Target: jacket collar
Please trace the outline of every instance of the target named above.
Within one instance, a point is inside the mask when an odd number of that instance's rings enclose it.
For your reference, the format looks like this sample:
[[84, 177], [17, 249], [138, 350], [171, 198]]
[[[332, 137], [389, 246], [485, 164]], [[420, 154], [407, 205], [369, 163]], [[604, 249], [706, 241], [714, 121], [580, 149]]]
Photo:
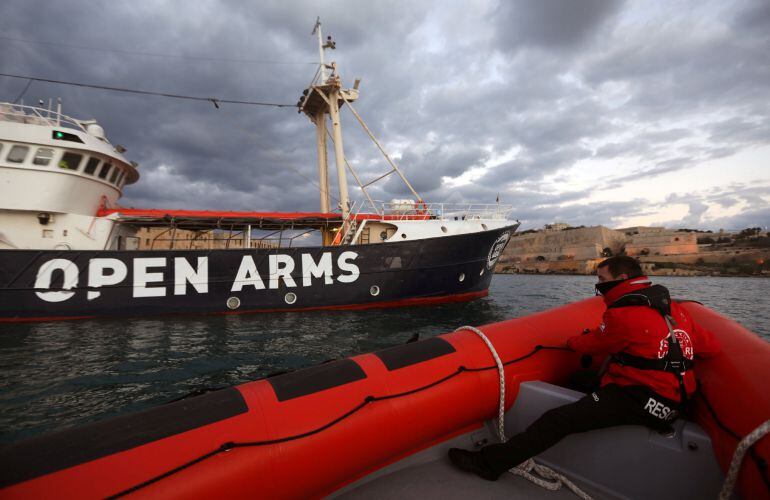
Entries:
[[603, 294], [603, 299], [606, 305], [608, 305], [614, 302], [624, 295], [649, 287], [652, 284], [648, 277], [643, 275], [638, 277], [625, 280], [613, 288], [604, 295]]

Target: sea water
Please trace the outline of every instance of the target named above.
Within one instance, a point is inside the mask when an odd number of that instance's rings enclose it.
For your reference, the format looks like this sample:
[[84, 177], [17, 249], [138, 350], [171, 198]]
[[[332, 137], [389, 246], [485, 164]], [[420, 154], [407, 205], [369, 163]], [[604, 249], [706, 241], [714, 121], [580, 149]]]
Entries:
[[[498, 275], [493, 278], [489, 297], [468, 303], [396, 309], [355, 311], [331, 311], [219, 316], [131, 318], [0, 325], [0, 444], [159, 405], [201, 389], [222, 387], [242, 383], [274, 372], [299, 368], [399, 344], [418, 334], [423, 339], [467, 325], [480, 325], [526, 315], [592, 296], [595, 276]], [[673, 297], [697, 300], [729, 317], [770, 341], [770, 280], [758, 278], [690, 277], [660, 277], [653, 280], [670, 288]], [[575, 325], [576, 335], [585, 326]]]

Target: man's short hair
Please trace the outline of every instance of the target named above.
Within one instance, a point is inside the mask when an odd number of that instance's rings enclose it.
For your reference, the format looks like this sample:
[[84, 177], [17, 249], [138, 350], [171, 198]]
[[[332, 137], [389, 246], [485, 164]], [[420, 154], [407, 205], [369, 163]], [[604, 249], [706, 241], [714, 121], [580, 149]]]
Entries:
[[606, 259], [598, 264], [597, 268], [601, 268], [608, 267], [610, 273], [613, 277], [617, 277], [622, 274], [626, 274], [630, 278], [635, 278], [643, 275], [639, 262], [632, 257], [623, 255], [621, 256], [614, 256]]

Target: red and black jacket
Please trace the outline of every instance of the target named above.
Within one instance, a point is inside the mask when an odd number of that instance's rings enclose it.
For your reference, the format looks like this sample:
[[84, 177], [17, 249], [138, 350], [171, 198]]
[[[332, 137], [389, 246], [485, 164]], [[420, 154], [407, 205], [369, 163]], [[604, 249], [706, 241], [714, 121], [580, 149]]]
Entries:
[[[658, 286], [651, 288], [651, 281], [645, 276], [624, 280], [603, 296], [607, 309], [599, 328], [584, 335], [569, 338], [566, 345], [578, 352], [595, 355], [613, 355], [600, 385], [615, 384], [623, 386], [636, 385], [646, 386], [662, 397], [677, 401], [682, 401], [681, 387], [685, 388], [688, 396], [696, 390], [695, 376], [691, 368], [695, 357], [711, 357], [720, 351], [718, 343], [711, 332], [694, 323], [686, 311], [673, 301], [668, 301], [665, 312], [670, 312], [671, 331], [660, 308], [636, 300], [641, 296], [655, 296], [657, 291], [664, 288]], [[669, 351], [672, 347], [680, 350], [684, 362], [680, 370], [663, 369], [664, 361], [672, 359]], [[670, 332], [676, 334], [677, 346], [671, 346]]]

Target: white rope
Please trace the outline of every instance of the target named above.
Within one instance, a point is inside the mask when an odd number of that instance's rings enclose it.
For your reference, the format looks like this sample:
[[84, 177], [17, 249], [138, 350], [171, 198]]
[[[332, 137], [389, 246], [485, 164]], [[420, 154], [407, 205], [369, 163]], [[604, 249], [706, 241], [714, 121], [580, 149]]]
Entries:
[[505, 397], [505, 387], [504, 366], [491, 342], [482, 331], [472, 326], [461, 326], [454, 331], [468, 330], [473, 332], [477, 335], [484, 341], [491, 353], [497, 366], [499, 378], [499, 385], [500, 389], [499, 394], [498, 421], [498, 437], [503, 444], [506, 440], [504, 429]]
[[[563, 475], [546, 466], [537, 463], [531, 458], [508, 471], [513, 474], [520, 476], [547, 490], [556, 491], [565, 486], [583, 500], [593, 500], [590, 496]], [[454, 331], [468, 330], [473, 332], [482, 339], [492, 354], [498, 370], [499, 382], [498, 432], [498, 436], [501, 443], [505, 443], [506, 439], [504, 430], [505, 396], [505, 376], [503, 364], [492, 343], [482, 331], [472, 326], [461, 326]]]
[[727, 500], [731, 498], [746, 452], [759, 440], [770, 432], [770, 420], [767, 420], [742, 439], [738, 444], [734, 452], [728, 472], [719, 495], [719, 500]]

